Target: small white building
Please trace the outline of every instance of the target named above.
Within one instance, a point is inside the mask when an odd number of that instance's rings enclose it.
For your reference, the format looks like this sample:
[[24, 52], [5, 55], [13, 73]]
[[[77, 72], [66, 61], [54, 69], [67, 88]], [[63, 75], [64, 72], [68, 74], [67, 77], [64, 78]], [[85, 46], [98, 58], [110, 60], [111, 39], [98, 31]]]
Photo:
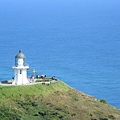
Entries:
[[28, 84], [29, 82], [29, 80], [27, 78], [27, 71], [29, 68], [29, 66], [25, 63], [26, 57], [22, 52], [20, 49], [19, 52], [15, 57], [15, 66], [13, 67], [14, 71], [14, 80], [12, 84], [19, 85]]

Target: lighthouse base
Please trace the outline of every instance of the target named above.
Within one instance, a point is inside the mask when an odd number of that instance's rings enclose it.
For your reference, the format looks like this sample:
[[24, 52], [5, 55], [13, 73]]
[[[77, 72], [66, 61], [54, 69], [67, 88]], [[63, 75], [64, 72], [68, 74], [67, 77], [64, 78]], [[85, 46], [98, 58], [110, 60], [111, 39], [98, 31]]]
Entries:
[[19, 67], [13, 67], [14, 69], [15, 76], [14, 80], [12, 84], [17, 85], [21, 85], [30, 83], [28, 79], [27, 78], [27, 69], [30, 67], [26, 66], [23, 66]]
[[14, 80], [12, 84], [15, 85], [20, 85], [29, 84], [30, 83], [29, 80], [25, 79], [27, 80]]

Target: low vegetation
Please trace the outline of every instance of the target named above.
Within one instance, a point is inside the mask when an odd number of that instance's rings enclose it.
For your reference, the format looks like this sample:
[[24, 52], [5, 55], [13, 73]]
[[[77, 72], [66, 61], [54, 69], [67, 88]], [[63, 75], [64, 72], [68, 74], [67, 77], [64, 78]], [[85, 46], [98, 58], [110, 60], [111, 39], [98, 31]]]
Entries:
[[39, 79], [41, 78], [37, 78], [36, 77], [35, 82], [49, 82], [53, 81], [52, 78], [47, 78], [41, 79], [43, 78]]
[[0, 86], [0, 120], [30, 120], [28, 119], [35, 120], [120, 120], [120, 110], [117, 109], [109, 105], [104, 99], [98, 100], [95, 98], [78, 91], [70, 87], [64, 83], [60, 81], [56, 82], [56, 83], [48, 85], [37, 84], [33, 85], [15, 86]]
[[102, 99], [98, 101], [100, 101], [101, 102], [107, 104], [106, 100]]

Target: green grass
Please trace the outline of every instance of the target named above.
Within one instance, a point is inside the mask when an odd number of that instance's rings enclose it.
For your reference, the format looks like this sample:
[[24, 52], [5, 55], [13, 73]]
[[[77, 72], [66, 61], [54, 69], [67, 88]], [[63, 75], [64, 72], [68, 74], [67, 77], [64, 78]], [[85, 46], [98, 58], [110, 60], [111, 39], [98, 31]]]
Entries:
[[104, 104], [98, 100], [97, 100], [93, 97], [85, 94], [81, 92], [77, 91], [61, 81], [56, 82], [56, 83], [48, 85], [37, 84], [33, 85], [15, 86], [0, 86], [0, 119], [5, 120], [26, 120], [30, 119], [35, 120], [77, 120], [106, 120], [104, 119], [113, 120], [120, 120], [120, 111], [116, 109], [108, 104]]
[[69, 90], [69, 86], [68, 88], [63, 82], [58, 81], [58, 82], [53, 84], [47, 85], [38, 84], [30, 85], [25, 85], [21, 86], [23, 85], [15, 86], [0, 86], [0, 92], [1, 90], [0, 95], [1, 95], [5, 97], [12, 97], [23, 95], [21, 96], [29, 95], [44, 94], [42, 95], [47, 94], [48, 94], [58, 90], [59, 87], [59, 91], [64, 92], [64, 91], [68, 91]]

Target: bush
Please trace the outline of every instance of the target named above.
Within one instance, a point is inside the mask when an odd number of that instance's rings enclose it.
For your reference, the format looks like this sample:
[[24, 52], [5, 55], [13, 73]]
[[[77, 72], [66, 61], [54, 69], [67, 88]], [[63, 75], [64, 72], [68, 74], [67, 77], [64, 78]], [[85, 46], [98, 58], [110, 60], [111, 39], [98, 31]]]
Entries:
[[56, 107], [56, 110], [61, 111], [63, 111], [62, 108], [58, 107]]
[[40, 114], [42, 116], [43, 116], [47, 115], [46, 111], [41, 111], [37, 113]]
[[[5, 119], [6, 120], [21, 120], [21, 116], [18, 114], [18, 110], [14, 108], [5, 107], [1, 107], [0, 110], [0, 120], [4, 119], [3, 120]], [[16, 112], [15, 113], [15, 111], [16, 111]]]
[[71, 116], [76, 116], [76, 113], [72, 113]]
[[79, 99], [75, 97], [74, 99], [75, 101], [79, 101]]
[[108, 118], [99, 118], [99, 120], [108, 120]]
[[42, 82], [44, 80], [37, 80], [34, 82]]
[[117, 119], [112, 115], [108, 115], [109, 118], [115, 120], [113, 119]]
[[35, 102], [33, 102], [31, 103], [33, 107], [35, 107], [39, 105]]
[[101, 98], [100, 102], [107, 104], [106, 100], [102, 99]]
[[93, 116], [92, 113], [88, 113], [90, 114], [88, 115], [92, 117]]

